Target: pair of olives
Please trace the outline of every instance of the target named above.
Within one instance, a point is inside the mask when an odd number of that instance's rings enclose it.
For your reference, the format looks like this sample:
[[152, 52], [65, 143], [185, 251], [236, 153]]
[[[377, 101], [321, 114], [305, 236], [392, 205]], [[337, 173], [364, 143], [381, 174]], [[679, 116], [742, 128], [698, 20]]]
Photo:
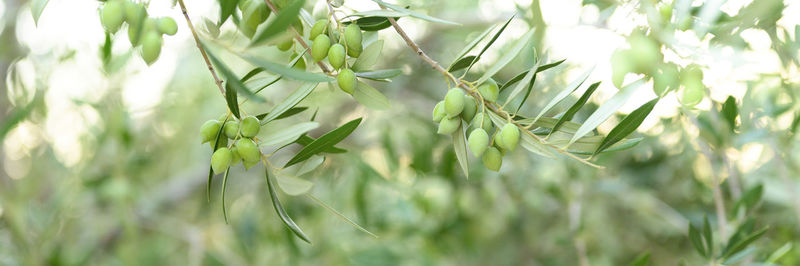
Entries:
[[173, 35], [177, 33], [177, 24], [174, 19], [169, 17], [149, 18], [144, 4], [131, 1], [117, 0], [110, 0], [105, 2], [103, 6], [100, 10], [100, 15], [101, 23], [107, 32], [113, 33], [117, 32], [124, 22], [128, 22], [128, 36], [131, 43], [134, 47], [141, 45], [141, 56], [148, 65], [156, 61], [159, 56], [163, 42], [162, 38], [162, 34]]
[[[245, 168], [249, 168], [258, 163], [261, 157], [260, 151], [253, 139], [258, 133], [260, 129], [260, 122], [255, 116], [248, 116], [239, 121], [228, 121], [223, 124], [218, 120], [210, 120], [204, 123], [201, 129], [201, 134], [203, 139], [203, 143], [212, 141], [217, 138], [217, 134], [222, 134], [226, 137], [219, 137], [220, 141], [216, 144], [218, 148], [214, 152], [211, 159], [211, 167], [215, 174], [221, 173], [231, 166], [243, 161]], [[228, 147], [227, 142], [228, 138], [237, 141], [232, 147]], [[211, 143], [212, 149], [215, 143]]]

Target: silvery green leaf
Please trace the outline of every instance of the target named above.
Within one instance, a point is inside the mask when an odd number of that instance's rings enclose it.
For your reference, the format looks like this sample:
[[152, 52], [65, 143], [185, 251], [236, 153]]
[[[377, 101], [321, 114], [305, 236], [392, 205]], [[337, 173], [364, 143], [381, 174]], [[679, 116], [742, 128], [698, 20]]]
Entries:
[[312, 92], [315, 87], [319, 84], [317, 83], [305, 83], [297, 89], [291, 94], [284, 99], [277, 105], [272, 108], [264, 119], [261, 120], [261, 124], [264, 125], [278, 117], [285, 112], [296, 105]]
[[352, 70], [356, 72], [366, 70], [374, 65], [378, 60], [381, 54], [384, 42], [381, 39], [372, 43], [366, 47], [362, 53], [356, 60], [351, 67]]
[[548, 111], [553, 107], [564, 99], [577, 89], [586, 80], [593, 70], [594, 66], [586, 71], [576, 79], [574, 80], [563, 89], [555, 96], [548, 103], [539, 113], [534, 119], [534, 122], [540, 118]]
[[456, 157], [462, 170], [467, 178], [469, 178], [469, 171], [467, 151], [467, 143], [465, 134], [465, 130], [462, 123], [456, 131], [452, 135], [453, 141], [453, 145]]
[[299, 123], [286, 127], [282, 127], [278, 129], [273, 129], [272, 132], [268, 132], [264, 136], [259, 138], [261, 142], [260, 142], [259, 146], [281, 146], [292, 142], [302, 135], [306, 133], [311, 130], [316, 129], [320, 124], [316, 122], [302, 122], [304, 123]]
[[634, 93], [645, 81], [644, 79], [640, 79], [624, 87], [614, 96], [599, 107], [583, 124], [576, 132], [569, 143], [570, 145], [594, 129], [607, 119], [623, 105], [627, 102], [627, 101]]
[[390, 103], [388, 99], [379, 91], [373, 87], [359, 80], [357, 83], [358, 84], [354, 93], [353, 92], [353, 97], [360, 103], [365, 106], [372, 109], [383, 110], [390, 108]]
[[295, 196], [304, 194], [311, 190], [314, 184], [312, 182], [290, 175], [285, 174], [281, 171], [275, 171], [274, 174], [276, 177], [278, 185], [281, 189], [285, 193], [289, 195]]
[[517, 56], [522, 49], [527, 46], [534, 33], [535, 29], [531, 29], [516, 41], [517, 42], [493, 65], [474, 83], [480, 84], [492, 77], [495, 74], [504, 67]]

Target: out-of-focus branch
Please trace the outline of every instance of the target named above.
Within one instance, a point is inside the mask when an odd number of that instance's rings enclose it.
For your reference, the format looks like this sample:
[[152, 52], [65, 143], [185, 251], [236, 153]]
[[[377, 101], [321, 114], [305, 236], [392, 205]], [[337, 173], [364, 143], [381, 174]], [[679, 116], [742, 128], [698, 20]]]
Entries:
[[200, 51], [208, 69], [210, 71], [221, 94], [225, 95], [225, 89], [223, 88], [222, 81], [217, 75], [212, 64], [211, 63], [203, 46], [200, 41], [199, 37], [190, 19], [186, 8], [183, 0], [178, 0], [182, 12], [184, 16], [188, 26], [192, 34], [197, 46]]

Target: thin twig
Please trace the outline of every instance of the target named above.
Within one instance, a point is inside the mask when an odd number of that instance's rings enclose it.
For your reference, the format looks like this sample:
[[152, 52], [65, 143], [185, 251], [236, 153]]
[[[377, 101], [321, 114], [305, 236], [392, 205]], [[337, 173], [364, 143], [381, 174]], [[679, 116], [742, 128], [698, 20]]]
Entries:
[[[295, 34], [295, 38], [305, 49], [310, 50], [312, 50], [311, 49], [308, 44], [304, 41], [301, 34], [291, 25], [289, 25], [289, 29]], [[275, 15], [278, 15], [278, 11], [276, 6], [269, 0], [263, 0]], [[321, 61], [315, 63], [320, 67], [321, 70], [327, 74], [330, 74], [331, 70]], [[312, 60], [313, 62], [313, 57]]]
[[222, 81], [217, 75], [212, 64], [211, 63], [203, 46], [200, 41], [200, 39], [190, 19], [186, 8], [183, 0], [178, 0], [182, 12], [186, 20], [187, 24], [191, 31], [194, 39], [196, 43], [196, 45], [200, 51], [209, 71], [210, 71], [221, 94], [225, 95], [225, 89], [223, 88]]

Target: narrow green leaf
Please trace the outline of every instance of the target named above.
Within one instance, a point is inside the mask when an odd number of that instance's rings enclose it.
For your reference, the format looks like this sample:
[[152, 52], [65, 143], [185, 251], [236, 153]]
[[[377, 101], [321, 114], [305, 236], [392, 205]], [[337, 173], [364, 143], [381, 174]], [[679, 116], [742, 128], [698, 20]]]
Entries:
[[251, 47], [265, 42], [279, 33], [287, 31], [290, 24], [298, 18], [298, 15], [306, 0], [294, 0], [291, 4], [281, 9], [275, 18], [271, 23], [255, 34], [250, 45]]
[[333, 81], [333, 78], [327, 76], [322, 74], [314, 73], [307, 72], [271, 62], [265, 60], [254, 56], [246, 55], [239, 55], [244, 59], [250, 63], [256, 66], [263, 68], [267, 71], [277, 74], [290, 79], [302, 81], [313, 82], [326, 82]]
[[650, 253], [648, 252], [646, 252], [641, 255], [637, 257], [634, 261], [629, 264], [631, 266], [646, 266], [650, 264]]
[[[211, 186], [214, 173], [213, 174], [213, 169], [210, 164], [209, 167], [209, 172], [207, 182], [207, 201], [210, 202]], [[214, 145], [212, 150], [212, 154], [219, 148], [218, 146], [220, 137], [223, 135], [223, 127], [220, 127], [220, 130], [217, 132], [216, 137], [214, 141]], [[222, 121], [222, 125], [223, 124], [229, 120], [229, 117], [227, 117]]]
[[302, 135], [306, 133], [311, 130], [316, 129], [320, 124], [316, 122], [302, 122], [284, 128], [280, 128], [276, 131], [270, 132], [259, 137], [261, 141], [259, 145], [262, 146], [266, 146], [283, 145], [291, 143]]
[[[307, 107], [294, 107], [287, 110], [282, 114], [273, 119], [274, 120], [278, 120], [293, 116], [294, 115], [302, 112], [308, 109]], [[263, 120], [269, 113], [265, 113], [261, 114], [255, 116], [260, 120]]]
[[334, 214], [339, 217], [352, 226], [361, 231], [372, 236], [373, 237], [378, 238], [378, 236], [367, 230], [353, 221], [349, 219], [345, 216], [323, 202], [317, 198], [310, 194], [306, 195], [317, 203], [325, 208]]
[[222, 25], [231, 15], [234, 12], [239, 1], [237, 0], [219, 0], [220, 12], [220, 17], [219, 21], [216, 25]]
[[[499, 89], [501, 92], [506, 88], [521, 80], [527, 75], [528, 71], [527, 70], [525, 71], [520, 73], [504, 84], [501, 85]], [[565, 62], [566, 58], [561, 60], [553, 63], [543, 65], [538, 68], [536, 72], [539, 73], [551, 68], [559, 65], [564, 62]]]
[[226, 101], [229, 109], [236, 118], [241, 119], [240, 114], [238, 103], [238, 94], [234, 88], [233, 90], [230, 86], [230, 82], [226, 84], [225, 97]]
[[432, 17], [421, 13], [404, 8], [390, 4], [384, 2], [380, 0], [371, 0], [377, 3], [390, 9], [403, 13], [407, 14], [410, 16], [432, 22], [454, 25], [460, 25], [460, 24], [437, 18]]
[[534, 65], [528, 72], [528, 73], [523, 79], [508, 96], [506, 100], [506, 103], [511, 102], [515, 97], [520, 94], [524, 88], [529, 84], [533, 85], [532, 84], [532, 80], [539, 66], [538, 62], [534, 64]]
[[346, 16], [343, 18], [352, 17], [401, 17], [410, 15], [408, 13], [390, 10], [379, 9], [377, 10], [373, 10], [358, 12]]
[[739, 225], [733, 235], [731, 235], [721, 253], [724, 254], [726, 253], [740, 241], [744, 237], [752, 232], [754, 227], [755, 222], [753, 217], [748, 217], [743, 223]]
[[286, 212], [280, 202], [274, 189], [274, 186], [271, 179], [269, 175], [269, 169], [265, 169], [265, 176], [271, 200], [276, 211], [283, 222], [293, 233], [303, 240], [310, 244], [311, 244], [310, 240], [305, 234]]
[[464, 128], [462, 123], [456, 131], [452, 134], [454, 151], [461, 168], [464, 173], [466, 178], [469, 178], [469, 169], [467, 151], [467, 142]]
[[708, 257], [703, 243], [702, 237], [699, 232], [693, 225], [689, 224], [689, 237], [692, 244], [698, 252], [698, 253], [704, 257]]
[[[343, 22], [343, 24], [348, 25], [355, 22], [364, 31], [378, 31], [392, 26], [387, 17], [377, 16], [373, 16], [371, 17], [363, 17], [355, 20], [347, 21]], [[393, 17], [396, 21], [400, 19], [400, 17]]]
[[477, 58], [477, 56], [471, 55], [472, 56], [467, 56], [460, 59], [456, 61], [448, 68], [448, 72], [452, 72], [460, 70], [465, 68], [474, 61], [477, 61], [481, 58]]
[[357, 72], [355, 73], [357, 77], [365, 78], [375, 80], [380, 80], [392, 78], [397, 76], [403, 73], [401, 69], [385, 69], [383, 70], [377, 70], [366, 72]]
[[615, 95], [598, 108], [584, 123], [576, 132], [570, 141], [570, 144], [573, 143], [590, 132], [607, 119], [626, 102], [641, 85], [645, 83], [643, 78], [624, 87]]
[[357, 118], [345, 124], [338, 128], [327, 133], [306, 146], [285, 164], [284, 168], [303, 161], [316, 154], [323, 151], [328, 148], [333, 146], [341, 141], [351, 134], [358, 126], [361, 121], [361, 118]]
[[296, 196], [304, 194], [310, 191], [314, 184], [312, 182], [293, 176], [285, 174], [279, 171], [276, 171], [275, 174], [279, 188], [285, 193], [292, 196]]
[[627, 116], [616, 126], [612, 129], [594, 153], [595, 154], [602, 152], [602, 151], [626, 137], [638, 128], [646, 117], [648, 116], [660, 98], [656, 98], [644, 104], [632, 112]]
[[504, 67], [515, 58], [516, 58], [521, 50], [526, 47], [534, 33], [536, 29], [531, 29], [517, 40], [515, 44], [493, 65], [488, 69], [486, 71], [483, 76], [477, 80], [476, 84], [480, 84], [492, 77], [495, 74]]
[[704, 217], [704, 222], [703, 233], [705, 241], [707, 253], [711, 256], [714, 252], [713, 245], [713, 238], [712, 231], [708, 217]]
[[366, 70], [376, 64], [381, 54], [384, 42], [381, 40], [379, 40], [374, 42], [367, 46], [361, 54], [356, 60], [350, 68], [354, 71], [361, 71]]
[[[256, 95], [265, 88], [276, 83], [278, 81], [282, 79], [283, 75], [278, 75], [268, 78], [264, 78], [255, 80], [246, 84], [248, 88], [252, 88], [252, 90]], [[242, 78], [242, 83], [256, 74], [265, 70], [262, 68], [255, 68]], [[294, 58], [290, 62], [287, 66], [291, 68], [297, 64], [297, 63], [308, 50], [307, 49], [300, 53]]]
[[[493, 44], [506, 28], [513, 19], [514, 17], [515, 16], [511, 16], [499, 30], [493, 36], [489, 41], [482, 49], [478, 54], [475, 59], [479, 59], [489, 47]], [[477, 60], [473, 60], [469, 65], [465, 73], [469, 72], [472, 66], [476, 63], [477, 63]], [[473, 46], [477, 44], [476, 42]]]
[[390, 108], [390, 101], [379, 91], [373, 87], [361, 81], [358, 81], [356, 89], [353, 96], [358, 102], [367, 107], [373, 109], [380, 110], [384, 110]]
[[736, 118], [738, 115], [738, 108], [736, 103], [736, 99], [732, 96], [729, 96], [723, 104], [721, 112], [725, 120], [728, 124], [732, 132], [735, 128], [736, 124]]
[[225, 203], [225, 199], [227, 183], [230, 169], [230, 167], [228, 167], [225, 172], [223, 177], [221, 193], [221, 202], [225, 223], [228, 224], [228, 218], [227, 211]]
[[726, 249], [726, 250], [720, 257], [723, 259], [728, 258], [733, 255], [741, 251], [753, 242], [764, 235], [769, 227], [765, 227], [745, 237], [740, 241], [739, 241], [730, 248]]
[[50, 0], [32, 0], [31, 7], [31, 12], [36, 26], [38, 26], [38, 21], [44, 9], [47, 5], [49, 1]]
[[[301, 135], [296, 141], [295, 139], [295, 143], [300, 144], [298, 145], [307, 146], [317, 139], [315, 139], [311, 137], [306, 135]], [[348, 151], [347, 150], [332, 146], [322, 151], [325, 153], [335, 153], [333, 154], [340, 153], [345, 153]]]
[[[494, 29], [496, 25], [488, 28], [474, 39], [461, 50], [457, 55], [453, 61], [448, 68], [448, 71], [452, 72], [457, 70], [454, 66], [464, 59], [467, 54]], [[477, 56], [473, 57], [474, 60], [469, 60], [467, 66], [478, 60]]]
[[539, 113], [533, 120], [535, 122], [540, 118], [554, 106], [559, 103], [573, 92], [582, 85], [589, 76], [595, 67], [593, 66], [586, 71], [576, 79], [574, 80], [563, 89], [555, 96], [548, 103]]
[[562, 125], [566, 122], [571, 120], [574, 116], [585, 104], [593, 93], [599, 86], [600, 82], [596, 82], [588, 87], [586, 91], [583, 94], [561, 117], [556, 124], [552, 127], [551, 133], [558, 131]]
[[248, 89], [234, 73], [211, 51], [207, 45], [203, 44], [201, 45], [206, 48], [206, 52], [210, 60], [217, 68], [225, 79], [226, 81], [226, 86], [231, 86], [237, 91], [242, 94], [247, 98], [259, 102], [264, 102], [264, 99], [256, 95]]
[[788, 242], [776, 250], [771, 254], [770, 255], [765, 262], [766, 263], [774, 263], [785, 255], [791, 250], [793, 245], [792, 242]]
[[318, 84], [319, 83], [305, 83], [297, 89], [291, 94], [284, 99], [277, 105], [272, 108], [265, 117], [261, 120], [261, 124], [264, 125], [275, 119], [281, 115], [288, 110], [296, 105], [311, 93]]
[[254, 76], [264, 71], [264, 69], [259, 67], [256, 67], [247, 73], [240, 79], [243, 83], [247, 81]]

